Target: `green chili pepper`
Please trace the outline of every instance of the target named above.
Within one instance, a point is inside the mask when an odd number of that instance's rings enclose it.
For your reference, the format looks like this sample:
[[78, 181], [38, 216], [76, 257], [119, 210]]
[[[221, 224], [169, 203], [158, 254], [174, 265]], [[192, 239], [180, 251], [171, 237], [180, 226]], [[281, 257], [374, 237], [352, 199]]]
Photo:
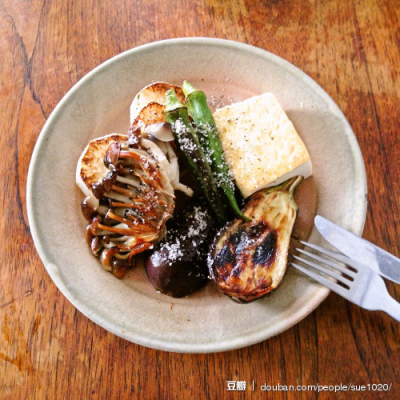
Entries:
[[174, 89], [171, 89], [166, 92], [166, 107], [164, 113], [165, 119], [171, 126], [175, 140], [179, 148], [186, 158], [189, 165], [195, 177], [198, 181], [211, 207], [215, 213], [220, 223], [225, 223], [227, 219], [226, 212], [221, 199], [209, 164], [208, 164], [196, 134], [192, 126], [189, 118], [187, 108], [178, 99]]
[[230, 206], [238, 217], [246, 221], [252, 221], [242, 213], [237, 203], [234, 192], [234, 185], [231, 178], [229, 168], [224, 157], [222, 145], [218, 135], [216, 124], [207, 103], [207, 99], [204, 92], [194, 88], [189, 82], [184, 81], [182, 88], [186, 98], [188, 112], [196, 129], [201, 135], [200, 142], [205, 153], [211, 161], [212, 170], [217, 180], [229, 202]]

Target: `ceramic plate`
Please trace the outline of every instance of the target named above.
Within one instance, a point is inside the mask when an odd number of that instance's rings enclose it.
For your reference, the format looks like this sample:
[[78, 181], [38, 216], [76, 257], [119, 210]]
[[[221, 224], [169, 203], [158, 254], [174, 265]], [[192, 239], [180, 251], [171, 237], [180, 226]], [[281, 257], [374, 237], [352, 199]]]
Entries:
[[[158, 42], [135, 48], [115, 57], [96, 68], [73, 87], [56, 107], [43, 128], [33, 154], [28, 175], [27, 198], [29, 222], [36, 247], [47, 270], [54, 282], [71, 303], [90, 319], [109, 331], [132, 342], [153, 348], [177, 352], [213, 352], [239, 348], [265, 340], [293, 326], [316, 308], [329, 292], [323, 287], [290, 268], [282, 284], [276, 292], [261, 300], [245, 305], [238, 304], [218, 293], [212, 283], [188, 298], [174, 299], [156, 292], [150, 284], [142, 268], [133, 270], [121, 281], [103, 269], [98, 260], [92, 256], [84, 239], [85, 222], [80, 213], [81, 194], [75, 185], [75, 169], [79, 156], [90, 139], [114, 132], [126, 133], [129, 126], [129, 106], [135, 94], [143, 87], [153, 81], [166, 81], [180, 85], [185, 78], [195, 86], [203, 88], [216, 107], [266, 92], [273, 92], [295, 126], [310, 152], [314, 173], [313, 178], [318, 190], [318, 213], [357, 234], [362, 233], [366, 212], [366, 176], [360, 148], [346, 119], [330, 97], [310, 78], [291, 64], [264, 50], [231, 41], [205, 38], [185, 38]], [[318, 244], [321, 240], [314, 229], [309, 240]]]

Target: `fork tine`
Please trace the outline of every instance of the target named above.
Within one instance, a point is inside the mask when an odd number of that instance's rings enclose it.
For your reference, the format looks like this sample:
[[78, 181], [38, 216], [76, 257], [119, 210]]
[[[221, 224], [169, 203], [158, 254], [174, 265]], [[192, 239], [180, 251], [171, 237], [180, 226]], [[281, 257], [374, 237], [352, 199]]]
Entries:
[[345, 298], [348, 299], [349, 295], [349, 291], [319, 274], [299, 265], [292, 262], [291, 261], [291, 265], [302, 272], [306, 275], [312, 278], [323, 285]]
[[297, 248], [296, 250], [301, 253], [313, 259], [321, 262], [329, 266], [334, 269], [339, 271], [353, 278], [355, 277], [356, 273], [350, 269], [346, 268], [334, 263], [327, 259], [323, 257], [321, 257], [313, 253]]
[[322, 247], [303, 241], [300, 240], [299, 242], [304, 245], [319, 252], [332, 258], [338, 261], [348, 265], [352, 267], [358, 271], [359, 269], [356, 263], [352, 260], [351, 259], [340, 254], [326, 249]]
[[308, 260], [300, 258], [300, 257], [294, 255], [293, 258], [325, 274], [339, 281], [348, 286], [352, 283], [350, 281], [346, 279], [341, 275], [319, 265]]

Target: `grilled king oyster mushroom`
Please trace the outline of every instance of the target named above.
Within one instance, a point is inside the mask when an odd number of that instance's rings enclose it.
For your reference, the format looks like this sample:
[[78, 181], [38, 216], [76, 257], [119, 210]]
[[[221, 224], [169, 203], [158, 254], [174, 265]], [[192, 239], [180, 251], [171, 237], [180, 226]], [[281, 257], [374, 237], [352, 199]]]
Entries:
[[83, 215], [89, 222], [86, 229], [86, 239], [94, 256], [99, 257], [103, 267], [119, 278], [123, 278], [127, 269], [135, 267], [135, 255], [152, 248], [165, 234], [166, 222], [173, 212], [175, 204], [175, 194], [169, 176], [169, 165], [161, 150], [156, 151], [157, 146], [149, 140], [141, 137], [141, 132], [138, 130], [129, 134], [136, 135], [135, 144], [128, 144], [128, 135], [113, 134], [92, 140], [83, 152], [78, 162], [76, 177], [77, 184], [87, 197], [81, 204]]
[[160, 108], [163, 110], [161, 112], [162, 118], [166, 103], [165, 94], [168, 90], [172, 88], [175, 90], [178, 97], [181, 102], [185, 102], [185, 96], [180, 87], [171, 84], [167, 82], [156, 82], [147, 86], [137, 93], [130, 107], [130, 121], [132, 125], [138, 117], [142, 120], [140, 114], [144, 115], [142, 111], [150, 104], [150, 108]]
[[278, 186], [261, 190], [253, 194], [243, 211], [252, 221], [246, 222], [237, 218], [223, 227], [216, 237], [210, 251], [208, 258], [208, 265], [211, 276], [221, 292], [240, 302], [249, 302], [260, 298], [278, 287], [282, 280], [287, 268], [288, 253], [291, 236], [298, 209], [293, 197], [294, 191], [302, 180], [302, 176], [297, 176]]

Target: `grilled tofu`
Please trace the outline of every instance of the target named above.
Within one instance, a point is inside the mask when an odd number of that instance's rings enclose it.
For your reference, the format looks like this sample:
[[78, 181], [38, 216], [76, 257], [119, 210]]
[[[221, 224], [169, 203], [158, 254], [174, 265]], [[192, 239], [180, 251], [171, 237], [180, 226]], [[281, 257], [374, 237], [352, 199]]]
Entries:
[[272, 93], [267, 93], [218, 109], [213, 115], [216, 123], [226, 159], [229, 165], [236, 183], [242, 194], [246, 198], [261, 189], [279, 184], [296, 175], [300, 175], [306, 178], [312, 174], [312, 168], [309, 155], [303, 142], [285, 113]]

